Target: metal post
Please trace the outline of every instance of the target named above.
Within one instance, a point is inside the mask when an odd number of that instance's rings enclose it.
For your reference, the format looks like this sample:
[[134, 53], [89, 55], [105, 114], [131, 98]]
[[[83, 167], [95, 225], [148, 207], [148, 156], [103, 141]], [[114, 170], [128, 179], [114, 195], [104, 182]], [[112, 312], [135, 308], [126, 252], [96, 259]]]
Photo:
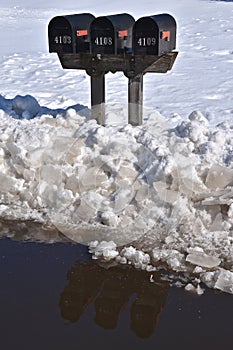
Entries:
[[143, 73], [140, 74], [139, 73], [136, 77], [130, 78], [129, 77], [128, 86], [128, 121], [131, 125], [135, 126], [142, 125], [143, 119]]
[[96, 119], [98, 124], [103, 125], [105, 125], [105, 75], [104, 73], [98, 76], [91, 76], [91, 110], [92, 118]]

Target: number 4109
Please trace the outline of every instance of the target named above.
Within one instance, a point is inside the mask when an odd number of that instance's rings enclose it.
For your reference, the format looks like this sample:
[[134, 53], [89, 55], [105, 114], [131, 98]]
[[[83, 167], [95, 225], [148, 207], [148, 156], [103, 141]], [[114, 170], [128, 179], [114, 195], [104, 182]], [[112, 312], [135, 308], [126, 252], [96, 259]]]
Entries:
[[153, 46], [157, 45], [156, 44], [156, 38], [154, 37], [142, 37], [138, 39], [137, 44], [142, 47]]

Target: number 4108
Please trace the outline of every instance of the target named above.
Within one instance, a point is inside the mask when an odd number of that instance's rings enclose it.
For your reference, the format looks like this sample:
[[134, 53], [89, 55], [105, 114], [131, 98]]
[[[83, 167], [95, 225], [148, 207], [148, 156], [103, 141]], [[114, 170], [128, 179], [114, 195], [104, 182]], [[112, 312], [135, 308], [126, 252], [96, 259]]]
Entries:
[[96, 37], [94, 41], [95, 44], [99, 46], [109, 46], [113, 45], [113, 38], [111, 37]]

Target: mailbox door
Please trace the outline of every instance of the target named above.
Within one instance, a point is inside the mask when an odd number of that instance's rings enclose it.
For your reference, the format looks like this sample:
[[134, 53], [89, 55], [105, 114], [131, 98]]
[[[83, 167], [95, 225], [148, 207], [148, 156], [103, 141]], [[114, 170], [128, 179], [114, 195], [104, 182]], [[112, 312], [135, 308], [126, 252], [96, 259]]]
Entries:
[[91, 22], [96, 18], [91, 14], [87, 13], [83, 13], [81, 14], [76, 14], [72, 15], [60, 16], [55, 17], [50, 21], [48, 30], [49, 30], [49, 52], [66, 53], [71, 53], [90, 52], [90, 39], [89, 30]]
[[116, 42], [115, 33], [113, 25], [110, 20], [109, 21], [107, 17], [98, 17], [92, 22], [90, 30], [91, 42], [91, 51], [92, 53], [107, 54], [114, 54], [116, 50]]
[[135, 23], [133, 30], [133, 50], [134, 54], [149, 55], [158, 55], [159, 45], [159, 32], [158, 27], [155, 21], [149, 17], [143, 17], [138, 20]]
[[161, 14], [148, 17], [143, 17], [136, 21], [133, 30], [133, 50], [134, 54], [149, 55], [155, 55], [159, 56], [167, 52], [171, 51], [175, 48], [176, 34], [176, 23], [174, 19], [171, 15], [167, 14]]
[[132, 28], [135, 21], [133, 17], [128, 14], [124, 13], [120, 14], [98, 17], [92, 22], [90, 31], [91, 33], [91, 52], [94, 53], [113, 54], [117, 54], [125, 52], [132, 52]]
[[49, 52], [66, 53], [71, 53], [73, 52], [74, 42], [73, 38], [72, 27], [68, 20], [64, 17], [60, 16], [57, 16], [50, 21], [48, 29], [49, 35]]

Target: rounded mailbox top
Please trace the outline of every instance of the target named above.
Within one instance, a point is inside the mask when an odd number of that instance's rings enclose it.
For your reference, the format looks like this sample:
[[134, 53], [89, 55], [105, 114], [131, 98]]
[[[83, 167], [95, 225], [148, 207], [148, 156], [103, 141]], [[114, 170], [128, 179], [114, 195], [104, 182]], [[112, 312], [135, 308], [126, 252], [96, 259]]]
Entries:
[[134, 18], [130, 15], [126, 13], [121, 13], [123, 14], [118, 14], [106, 16], [102, 16], [98, 17], [92, 22], [90, 27], [91, 45], [91, 53], [108, 54], [117, 54], [121, 53], [126, 52], [132, 48], [132, 32], [133, 26], [135, 22]]
[[155, 55], [160, 56], [175, 49], [176, 43], [176, 22], [173, 16], [169, 14], [163, 13], [165, 14], [151, 15], [153, 16], [143, 17], [139, 18], [135, 23], [133, 29], [133, 53], [137, 55]]

